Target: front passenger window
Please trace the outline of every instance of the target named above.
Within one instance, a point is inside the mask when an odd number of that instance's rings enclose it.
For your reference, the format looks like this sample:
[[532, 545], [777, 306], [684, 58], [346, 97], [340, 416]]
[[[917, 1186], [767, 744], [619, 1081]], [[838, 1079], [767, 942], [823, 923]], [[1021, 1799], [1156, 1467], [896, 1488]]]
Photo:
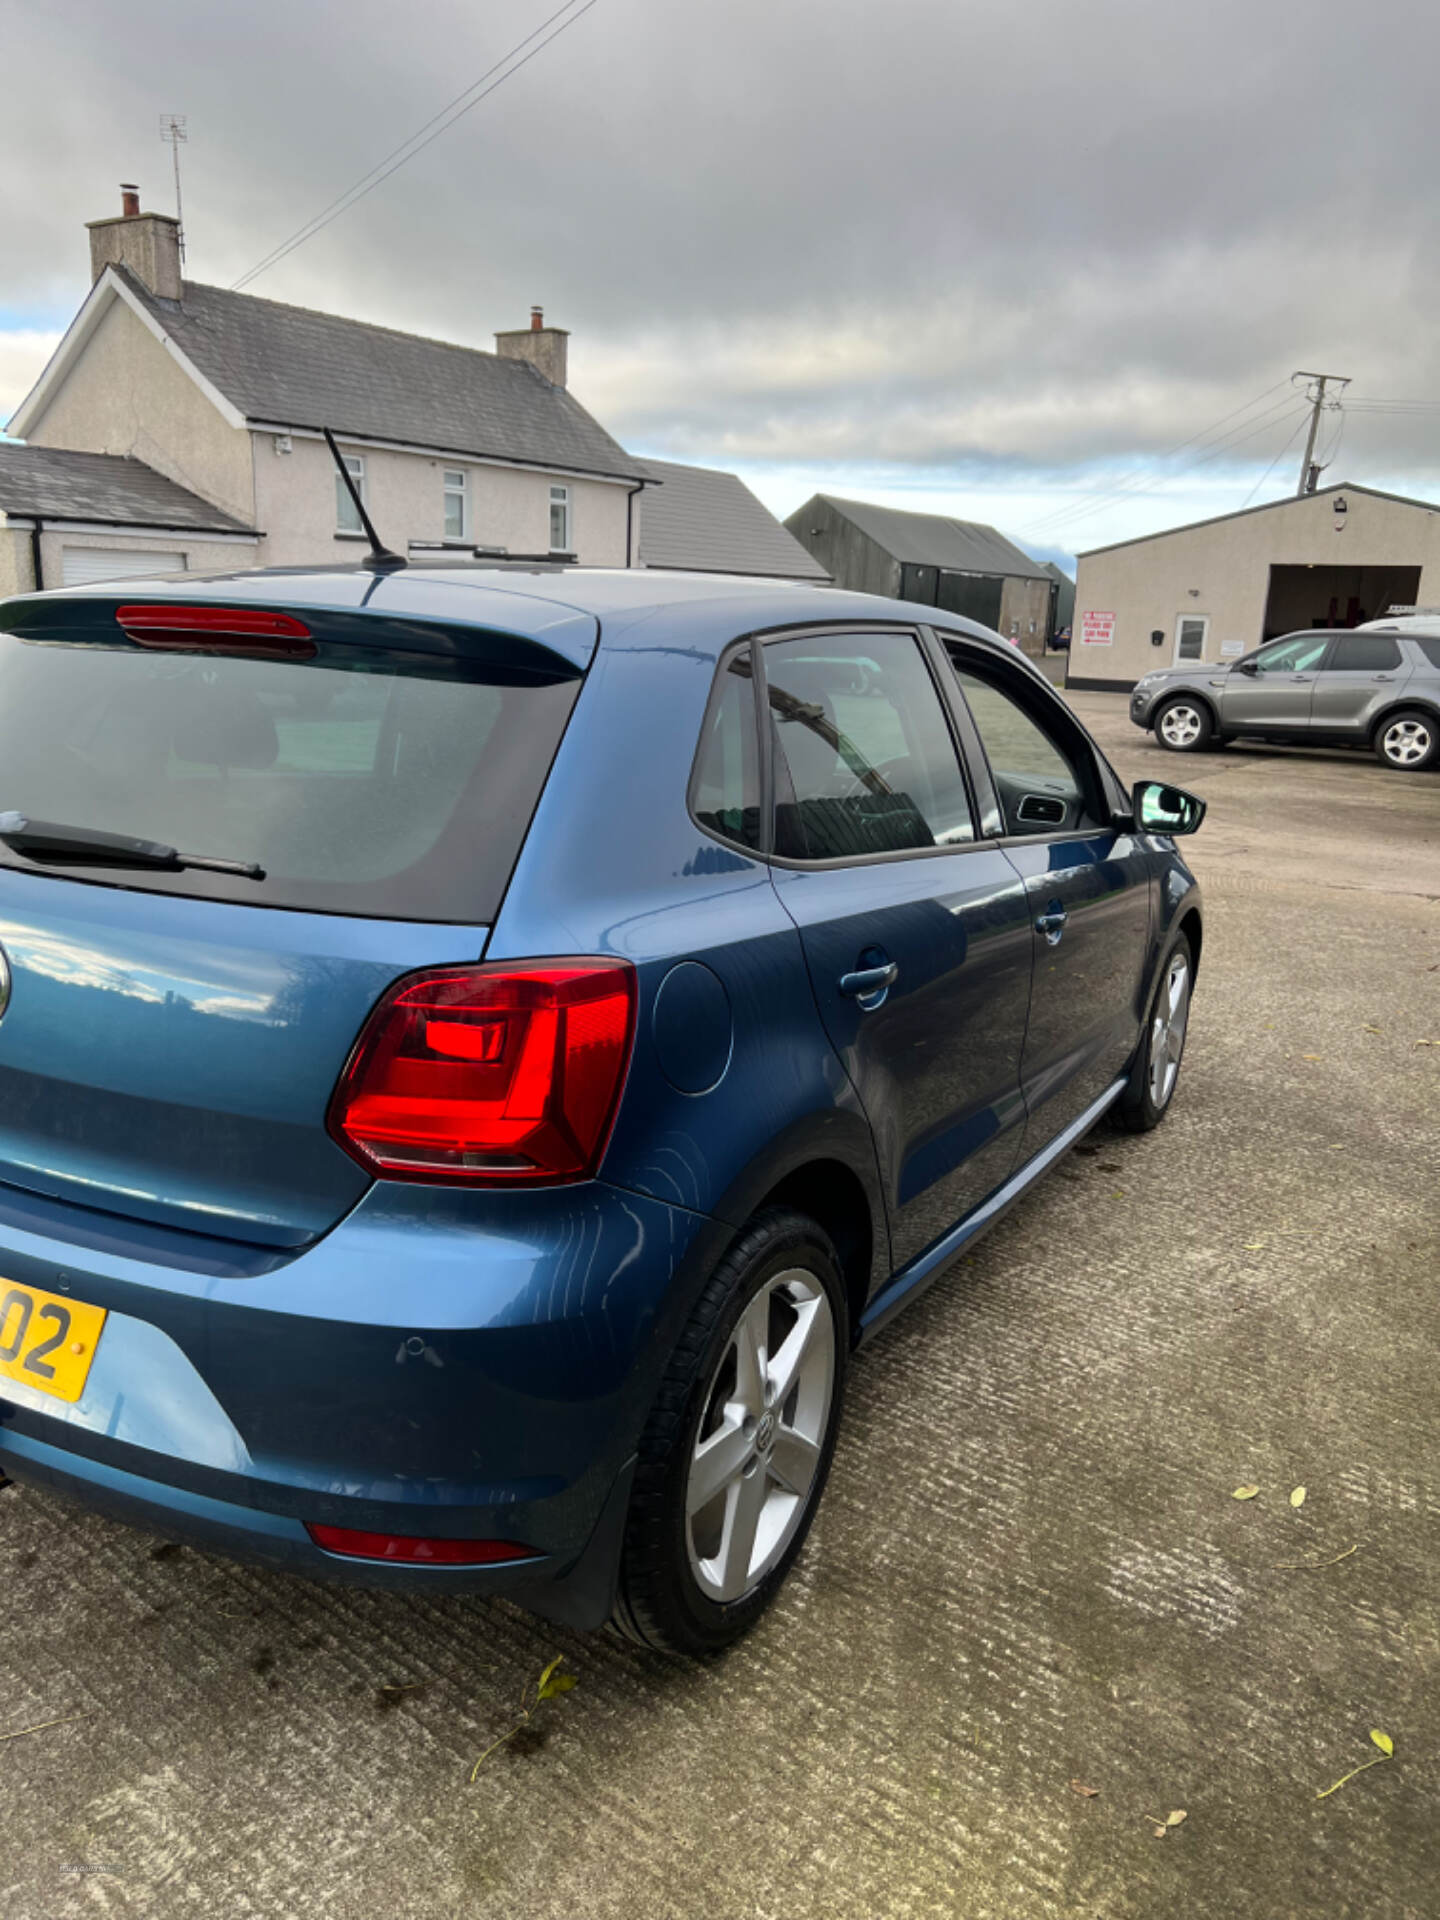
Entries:
[[956, 675], [980, 736], [1000, 803], [1007, 835], [1025, 835], [1064, 830], [1086, 824], [1085, 788], [1071, 759], [1038, 719], [998, 684], [957, 666]]
[[1299, 673], [1317, 670], [1329, 646], [1331, 637], [1329, 632], [1298, 636], [1288, 640], [1269, 644], [1252, 658], [1256, 672], [1260, 674], [1279, 672]]

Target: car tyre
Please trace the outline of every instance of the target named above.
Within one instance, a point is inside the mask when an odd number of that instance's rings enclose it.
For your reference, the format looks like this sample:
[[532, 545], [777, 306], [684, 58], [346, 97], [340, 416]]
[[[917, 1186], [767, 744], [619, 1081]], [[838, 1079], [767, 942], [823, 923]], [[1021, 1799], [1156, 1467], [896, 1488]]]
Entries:
[[1154, 716], [1153, 727], [1157, 743], [1169, 751], [1183, 753], [1198, 752], [1211, 745], [1215, 732], [1213, 717], [1203, 701], [1185, 696], [1176, 696], [1163, 703]]
[[791, 1208], [760, 1212], [731, 1246], [698, 1301], [668, 1367], [640, 1443], [612, 1624], [642, 1647], [697, 1658], [721, 1652], [749, 1629], [769, 1605], [802, 1547], [825, 1484], [838, 1428], [849, 1345], [846, 1289], [833, 1243], [815, 1221]]
[[1164, 1117], [1172, 1102], [1183, 1056], [1194, 977], [1193, 954], [1187, 937], [1179, 934], [1164, 958], [1151, 1001], [1141, 1042], [1124, 1092], [1111, 1112], [1121, 1130], [1134, 1133], [1152, 1130]]
[[1431, 769], [1440, 759], [1440, 725], [1434, 715], [1419, 709], [1407, 709], [1387, 715], [1377, 730], [1374, 741], [1375, 752], [1382, 765], [1397, 771], [1416, 772]]

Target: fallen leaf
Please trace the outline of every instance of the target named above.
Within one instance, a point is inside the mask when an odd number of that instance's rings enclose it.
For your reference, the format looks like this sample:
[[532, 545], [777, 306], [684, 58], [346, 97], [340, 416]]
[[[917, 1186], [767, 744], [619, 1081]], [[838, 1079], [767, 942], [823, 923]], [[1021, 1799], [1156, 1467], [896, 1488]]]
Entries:
[[1167, 1827], [1173, 1828], [1184, 1822], [1188, 1816], [1186, 1810], [1173, 1810], [1168, 1815], [1165, 1823]]
[[1388, 1757], [1393, 1755], [1394, 1749], [1393, 1741], [1390, 1736], [1378, 1729], [1371, 1729], [1370, 1738], [1380, 1751]]
[[1070, 1783], [1072, 1790], [1084, 1797], [1091, 1798], [1096, 1797], [1100, 1794], [1100, 1789], [1084, 1784], [1078, 1779], [1072, 1779]]
[[1366, 1024], [1362, 1030], [1373, 1034], [1382, 1034], [1384, 1030], [1377, 1026]]
[[1293, 1489], [1289, 1497], [1292, 1508], [1299, 1508], [1304, 1504], [1306, 1497], [1306, 1486], [1300, 1485]]
[[1264, 1249], [1266, 1243], [1264, 1240], [1251, 1243], [1244, 1243], [1244, 1250], [1251, 1251], [1258, 1251]]
[[1243, 1485], [1233, 1490], [1232, 1498], [1239, 1500], [1248, 1500], [1257, 1496], [1260, 1490], [1259, 1485]]
[[573, 1689], [577, 1683], [577, 1676], [557, 1671], [565, 1658], [561, 1655], [552, 1660], [543, 1671], [537, 1686], [537, 1702], [546, 1700]]
[[1358, 1542], [1329, 1559], [1317, 1560], [1313, 1559], [1290, 1563], [1272, 1563], [1274, 1570], [1317, 1570], [1338, 1564], [1358, 1551]]
[[1155, 1824], [1153, 1829], [1154, 1837], [1161, 1838], [1165, 1838], [1167, 1831], [1167, 1827], [1163, 1824]]
[[1323, 1060], [1323, 1056], [1311, 1053], [1301, 1054], [1300, 1058], [1307, 1061], [1318, 1062]]

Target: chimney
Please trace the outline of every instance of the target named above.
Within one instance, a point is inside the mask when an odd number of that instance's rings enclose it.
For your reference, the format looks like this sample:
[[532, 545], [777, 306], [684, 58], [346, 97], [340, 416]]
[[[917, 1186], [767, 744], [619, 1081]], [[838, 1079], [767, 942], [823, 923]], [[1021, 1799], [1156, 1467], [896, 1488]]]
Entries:
[[542, 307], [532, 306], [529, 328], [496, 334], [496, 351], [500, 357], [524, 360], [533, 365], [551, 385], [563, 388], [567, 385], [568, 334], [566, 330], [545, 326]]
[[128, 183], [121, 185], [122, 209], [120, 216], [86, 223], [90, 238], [92, 282], [111, 264], [127, 268], [150, 292], [160, 298], [180, 302], [182, 295], [179, 249], [179, 222], [172, 216], [141, 212], [139, 188]]

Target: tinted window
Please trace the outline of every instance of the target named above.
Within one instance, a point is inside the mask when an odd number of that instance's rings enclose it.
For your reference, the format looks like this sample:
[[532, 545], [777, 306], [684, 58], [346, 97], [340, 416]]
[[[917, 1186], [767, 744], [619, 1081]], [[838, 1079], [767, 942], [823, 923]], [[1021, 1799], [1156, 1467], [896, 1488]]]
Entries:
[[[123, 643], [70, 637], [59, 631], [42, 642], [0, 633], [0, 808], [73, 828], [98, 828], [265, 868], [262, 881], [211, 873], [79, 865], [65, 870], [87, 880], [257, 904], [421, 920], [484, 921], [494, 913], [580, 683], [378, 649], [321, 644], [313, 661], [152, 652]], [[33, 870], [32, 862], [0, 845], [2, 863]]]
[[1411, 639], [1420, 650], [1422, 657], [1434, 668], [1440, 671], [1440, 637], [1410, 635]]
[[749, 650], [735, 656], [722, 673], [706, 722], [698, 754], [691, 800], [696, 820], [710, 831], [751, 848], [760, 847], [760, 794], [757, 727], [752, 665]]
[[955, 845], [974, 839], [973, 822], [960, 765], [940, 699], [915, 637], [903, 634], [787, 640], [765, 648], [765, 668], [776, 747], [776, 852], [792, 858], [833, 858]]
[[1084, 784], [1069, 753], [1028, 703], [996, 681], [957, 665], [957, 675], [985, 751], [1009, 834], [1030, 834], [1074, 828], [1085, 819]]
[[1399, 667], [1401, 660], [1400, 650], [1396, 640], [1384, 635], [1369, 633], [1348, 633], [1336, 639], [1333, 650], [1326, 663], [1326, 671], [1352, 672], [1357, 673], [1390, 671]]
[[1332, 638], [1331, 634], [1323, 633], [1296, 636], [1270, 644], [1251, 657], [1258, 673], [1314, 671], [1319, 667]]

